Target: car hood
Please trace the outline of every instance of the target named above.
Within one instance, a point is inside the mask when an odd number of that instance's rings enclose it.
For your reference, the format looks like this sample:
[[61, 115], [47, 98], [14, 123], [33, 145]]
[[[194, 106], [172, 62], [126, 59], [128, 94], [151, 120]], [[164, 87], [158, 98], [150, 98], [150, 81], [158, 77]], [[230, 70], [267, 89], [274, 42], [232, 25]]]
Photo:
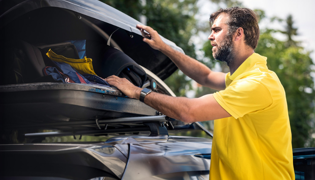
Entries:
[[[140, 31], [136, 29], [136, 25], [141, 23], [127, 15], [97, 0], [40, 0], [42, 1], [34, 0], [0, 0], [0, 29], [1, 29], [14, 20], [32, 11], [48, 7], [64, 9], [74, 13], [79, 18], [87, 19], [95, 29], [103, 31], [109, 35], [115, 34], [108, 29], [121, 29], [128, 33], [128, 38], [122, 37], [114, 39], [117, 44], [126, 44], [125, 41], [133, 41], [132, 45], [129, 44], [120, 48], [124, 51], [124, 52], [135, 60], [140, 65], [151, 71], [163, 80], [170, 76], [177, 68], [173, 62], [166, 56], [160, 52], [153, 49], [143, 42]], [[172, 42], [161, 36], [163, 41], [174, 49], [184, 53], [182, 49], [178, 47]], [[137, 54], [133, 53], [137, 50]]]
[[0, 168], [1, 175], [9, 176], [17, 172], [23, 175], [39, 176], [39, 174], [49, 176], [58, 176], [76, 179], [88, 179], [97, 177], [101, 177], [105, 174], [111, 175], [108, 177], [116, 177], [120, 179], [152, 179], [152, 177], [165, 177], [162, 179], [183, 179], [181, 173], [202, 174], [209, 174], [212, 141], [208, 139], [192, 137], [164, 136], [149, 137], [145, 136], [119, 136], [109, 139], [103, 143], [37, 143], [15, 144], [0, 144]]

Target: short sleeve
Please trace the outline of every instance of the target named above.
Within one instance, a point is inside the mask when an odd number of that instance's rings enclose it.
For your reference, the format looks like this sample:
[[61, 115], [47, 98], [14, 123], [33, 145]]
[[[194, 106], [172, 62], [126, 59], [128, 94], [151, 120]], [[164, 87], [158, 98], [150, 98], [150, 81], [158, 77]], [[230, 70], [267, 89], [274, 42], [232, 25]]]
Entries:
[[263, 84], [258, 81], [252, 79], [246, 80], [248, 79], [239, 80], [234, 83], [234, 82], [224, 90], [218, 92], [214, 94], [214, 97], [219, 104], [232, 116], [236, 119], [250, 113], [258, 111], [264, 109], [272, 104], [272, 99], [269, 91]]

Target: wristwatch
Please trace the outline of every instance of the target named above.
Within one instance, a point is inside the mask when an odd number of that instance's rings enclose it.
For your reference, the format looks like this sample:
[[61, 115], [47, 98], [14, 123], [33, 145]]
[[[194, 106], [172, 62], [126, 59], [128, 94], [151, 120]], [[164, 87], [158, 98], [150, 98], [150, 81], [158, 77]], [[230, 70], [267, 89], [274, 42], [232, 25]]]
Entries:
[[145, 88], [141, 91], [139, 100], [142, 102], [144, 102], [144, 98], [150, 93], [152, 92], [152, 90], [147, 88]]

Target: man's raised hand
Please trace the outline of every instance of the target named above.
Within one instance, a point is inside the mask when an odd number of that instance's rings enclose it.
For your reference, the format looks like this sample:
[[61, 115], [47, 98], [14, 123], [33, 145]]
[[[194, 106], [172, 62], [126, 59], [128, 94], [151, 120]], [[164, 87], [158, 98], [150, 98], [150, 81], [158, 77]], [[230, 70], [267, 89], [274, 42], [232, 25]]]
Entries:
[[136, 27], [140, 30], [144, 38], [143, 41], [150, 45], [152, 48], [157, 50], [161, 51], [166, 45], [162, 40], [158, 33], [153, 29], [151, 27], [138, 24]]

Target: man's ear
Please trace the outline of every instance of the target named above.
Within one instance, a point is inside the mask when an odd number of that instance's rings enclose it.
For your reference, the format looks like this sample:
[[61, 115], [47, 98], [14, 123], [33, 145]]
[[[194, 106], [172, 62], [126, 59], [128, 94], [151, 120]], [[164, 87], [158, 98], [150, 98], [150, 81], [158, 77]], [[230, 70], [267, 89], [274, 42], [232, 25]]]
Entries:
[[234, 37], [235, 41], [238, 41], [244, 39], [244, 31], [242, 27], [240, 27], [236, 30], [235, 35], [235, 39]]

